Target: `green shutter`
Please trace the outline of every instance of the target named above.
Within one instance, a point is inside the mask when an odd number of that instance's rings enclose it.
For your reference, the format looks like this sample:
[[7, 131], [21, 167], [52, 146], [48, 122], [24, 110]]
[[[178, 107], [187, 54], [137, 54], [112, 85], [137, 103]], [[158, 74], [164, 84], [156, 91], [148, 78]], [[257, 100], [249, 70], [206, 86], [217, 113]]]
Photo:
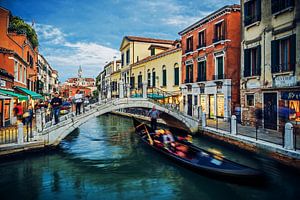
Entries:
[[296, 34], [292, 34], [294, 35], [291, 35], [290, 40], [290, 70], [294, 71], [295, 70], [296, 60]]
[[250, 76], [250, 49], [244, 49], [244, 77], [246, 77]]
[[175, 80], [174, 81], [174, 85], [179, 85], [179, 68], [174, 68], [174, 74]]
[[163, 70], [163, 86], [166, 86], [167, 84], [167, 74], [166, 70]]
[[260, 77], [261, 73], [261, 45], [258, 45], [257, 48], [257, 57], [256, 70], [255, 75], [259, 75]]
[[274, 73], [279, 72], [279, 42], [278, 40], [274, 40], [272, 41], [271, 42], [271, 72]]

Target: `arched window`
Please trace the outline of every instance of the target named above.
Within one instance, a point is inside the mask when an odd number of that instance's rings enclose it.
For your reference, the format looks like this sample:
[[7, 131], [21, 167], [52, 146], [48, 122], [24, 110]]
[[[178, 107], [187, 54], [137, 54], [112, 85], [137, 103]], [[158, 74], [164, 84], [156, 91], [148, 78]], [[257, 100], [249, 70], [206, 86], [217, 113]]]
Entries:
[[153, 68], [152, 71], [152, 87], [155, 87], [156, 86], [155, 81], [156, 83], [156, 75], [155, 68]]
[[151, 87], [151, 72], [149, 68], [147, 71], [147, 81], [148, 87]]
[[163, 87], [167, 86], [167, 72], [166, 67], [164, 64], [162, 67], [162, 85]]
[[175, 63], [174, 66], [174, 85], [178, 86], [179, 84], [179, 67], [178, 63]]
[[130, 87], [131, 89], [135, 87], [135, 79], [134, 74], [133, 72], [130, 78]]
[[138, 88], [142, 88], [142, 73], [140, 70], [138, 77]]

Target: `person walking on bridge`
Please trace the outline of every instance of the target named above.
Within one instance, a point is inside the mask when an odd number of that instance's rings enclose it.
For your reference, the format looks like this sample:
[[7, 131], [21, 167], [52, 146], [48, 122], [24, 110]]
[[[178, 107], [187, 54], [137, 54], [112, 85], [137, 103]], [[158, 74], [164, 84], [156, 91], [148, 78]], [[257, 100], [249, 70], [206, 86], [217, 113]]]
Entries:
[[59, 93], [57, 92], [55, 92], [55, 97], [51, 100], [50, 104], [51, 104], [53, 111], [55, 120], [55, 124], [59, 123], [59, 121], [60, 109], [62, 104], [62, 100], [59, 96]]
[[157, 110], [156, 109], [154, 105], [151, 110], [148, 112], [148, 116], [150, 116], [151, 120], [151, 127], [153, 130], [154, 132], [157, 128], [157, 120], [159, 116], [159, 111]]

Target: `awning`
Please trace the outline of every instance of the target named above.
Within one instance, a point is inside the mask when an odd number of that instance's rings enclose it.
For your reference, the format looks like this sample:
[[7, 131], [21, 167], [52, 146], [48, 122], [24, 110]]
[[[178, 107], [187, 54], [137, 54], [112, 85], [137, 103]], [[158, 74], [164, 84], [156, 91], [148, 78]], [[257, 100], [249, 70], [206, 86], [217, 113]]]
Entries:
[[0, 88], [0, 93], [14, 97], [18, 98], [20, 100], [27, 100], [30, 99], [26, 96], [19, 94], [16, 93], [12, 91], [1, 89]]
[[34, 92], [22, 87], [16, 86], [17, 89], [20, 90], [25, 93], [31, 96], [32, 99], [43, 99], [45, 98], [41, 95], [35, 92]]
[[13, 98], [9, 96], [5, 96], [0, 94], [0, 99], [10, 99]]

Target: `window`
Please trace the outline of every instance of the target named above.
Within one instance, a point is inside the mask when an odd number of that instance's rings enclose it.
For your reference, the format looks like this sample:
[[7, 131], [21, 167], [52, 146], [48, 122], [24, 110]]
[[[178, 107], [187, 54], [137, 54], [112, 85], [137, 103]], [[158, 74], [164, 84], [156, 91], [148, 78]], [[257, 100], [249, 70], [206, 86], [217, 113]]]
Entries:
[[147, 83], [148, 87], [151, 87], [151, 74], [150, 69], [148, 69], [147, 74]]
[[142, 72], [140, 72], [138, 76], [138, 88], [142, 88]]
[[190, 65], [186, 65], [186, 78], [185, 83], [192, 83], [193, 81], [193, 64], [188, 64]]
[[175, 86], [179, 85], [179, 67], [177, 63], [174, 65], [174, 85], [177, 85]]
[[197, 106], [198, 104], [198, 96], [196, 95], [194, 95], [194, 105]]
[[198, 47], [197, 48], [205, 47], [206, 45], [205, 30], [204, 30], [198, 33]]
[[253, 23], [261, 20], [261, 0], [250, 0], [244, 4], [244, 22], [245, 26], [249, 25]]
[[133, 73], [132, 76], [130, 78], [130, 86], [131, 90], [133, 88], [135, 88], [135, 78]]
[[271, 69], [272, 73], [285, 72], [289, 71], [293, 71], [295, 70], [296, 56], [296, 35], [294, 34], [286, 38], [278, 40], [273, 40], [271, 43]]
[[121, 66], [124, 66], [124, 54], [122, 52], [121, 59]]
[[217, 56], [215, 60], [216, 62], [216, 74], [214, 78], [214, 80], [223, 79], [225, 78], [224, 71], [224, 61], [223, 63], [224, 56], [218, 56], [218, 58]]
[[155, 81], [156, 83], [156, 73], [154, 67], [152, 70], [152, 87], [155, 87], [156, 86]]
[[261, 47], [259, 44], [257, 47], [249, 49], [245, 49], [244, 52], [244, 77], [255, 76], [260, 76], [261, 74]]
[[129, 48], [126, 52], [126, 64], [128, 65], [130, 62], [130, 50]]
[[167, 86], [167, 72], [165, 64], [162, 68], [162, 85], [163, 87]]
[[186, 39], [186, 46], [187, 44], [186, 48], [187, 46], [185, 53], [187, 53], [193, 51], [193, 36], [189, 37]]
[[14, 79], [17, 80], [18, 80], [18, 64], [15, 60], [14, 65]]
[[19, 68], [20, 66], [19, 71], [20, 75], [19, 76], [19, 81], [24, 82], [24, 75], [23, 71], [23, 67], [20, 63]]
[[151, 56], [155, 55], [155, 48], [151, 48]]
[[220, 22], [216, 24], [215, 25], [214, 36], [213, 43], [217, 42], [221, 40], [224, 40], [225, 38], [225, 22], [223, 21], [221, 22]]
[[27, 75], [26, 71], [26, 67], [24, 67], [24, 81], [22, 82], [26, 83]]
[[294, 5], [294, 0], [272, 0], [272, 14], [277, 13], [288, 8], [292, 8]]
[[246, 106], [254, 106], [254, 94], [246, 94]]
[[198, 71], [197, 82], [204, 81], [206, 81], [206, 62], [205, 60], [203, 61], [198, 62]]

